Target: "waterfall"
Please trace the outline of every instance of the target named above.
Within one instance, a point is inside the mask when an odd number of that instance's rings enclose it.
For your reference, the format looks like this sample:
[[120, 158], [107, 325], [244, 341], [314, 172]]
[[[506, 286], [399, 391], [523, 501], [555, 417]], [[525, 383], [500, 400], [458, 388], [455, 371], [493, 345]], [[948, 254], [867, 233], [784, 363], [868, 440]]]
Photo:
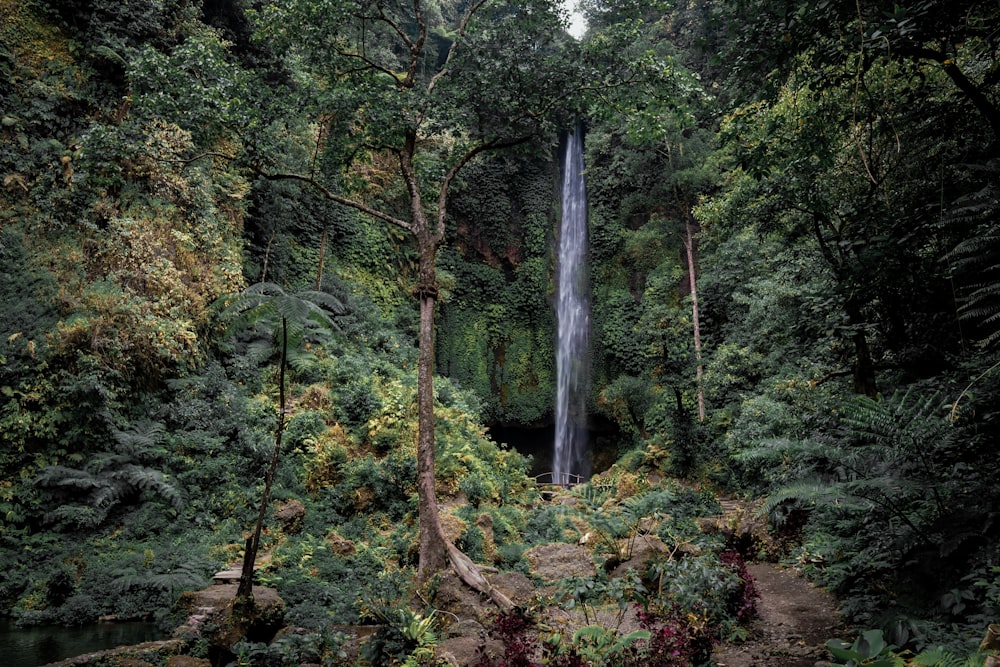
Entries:
[[562, 485], [574, 481], [571, 475], [589, 476], [589, 461], [587, 454], [586, 408], [589, 377], [589, 319], [587, 249], [587, 207], [584, 177], [582, 129], [578, 129], [567, 137], [563, 170], [562, 205], [558, 260], [557, 341], [557, 384], [556, 421], [553, 464], [553, 481]]

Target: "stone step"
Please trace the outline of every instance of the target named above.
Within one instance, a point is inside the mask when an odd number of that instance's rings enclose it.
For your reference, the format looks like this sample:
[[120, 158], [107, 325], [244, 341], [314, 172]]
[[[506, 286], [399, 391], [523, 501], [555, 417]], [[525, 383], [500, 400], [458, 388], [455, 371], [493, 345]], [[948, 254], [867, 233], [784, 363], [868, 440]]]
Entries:
[[240, 566], [239, 567], [231, 568], [218, 572], [213, 575], [213, 582], [216, 584], [227, 584], [238, 583], [242, 574]]

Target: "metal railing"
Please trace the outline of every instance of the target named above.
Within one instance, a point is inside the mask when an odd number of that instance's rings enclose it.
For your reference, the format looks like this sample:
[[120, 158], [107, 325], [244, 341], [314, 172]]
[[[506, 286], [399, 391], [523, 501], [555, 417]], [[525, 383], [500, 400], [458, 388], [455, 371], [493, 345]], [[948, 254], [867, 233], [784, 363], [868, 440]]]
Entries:
[[576, 485], [584, 483], [586, 481], [584, 477], [580, 475], [571, 473], [560, 473], [558, 481], [556, 478], [556, 473], [552, 472], [545, 472], [535, 476], [536, 483], [540, 485], [557, 486], [564, 488], [569, 488]]

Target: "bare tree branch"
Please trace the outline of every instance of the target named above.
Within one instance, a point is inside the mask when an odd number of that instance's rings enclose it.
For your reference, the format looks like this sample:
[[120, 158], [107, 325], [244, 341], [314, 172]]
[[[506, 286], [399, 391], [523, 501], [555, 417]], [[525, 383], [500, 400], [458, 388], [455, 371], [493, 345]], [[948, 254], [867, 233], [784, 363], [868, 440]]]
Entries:
[[268, 180], [293, 180], [309, 184], [321, 192], [327, 199], [356, 210], [360, 212], [413, 233], [413, 227], [411, 223], [378, 210], [355, 200], [338, 195], [312, 177], [295, 173], [273, 173], [258, 171], [259, 175]]

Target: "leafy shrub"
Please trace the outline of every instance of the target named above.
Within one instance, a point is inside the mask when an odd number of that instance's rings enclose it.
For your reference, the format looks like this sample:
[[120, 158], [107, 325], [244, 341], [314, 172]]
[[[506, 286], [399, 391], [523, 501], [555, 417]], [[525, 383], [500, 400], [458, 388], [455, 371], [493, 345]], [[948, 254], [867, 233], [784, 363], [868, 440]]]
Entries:
[[657, 612], [646, 610], [637, 610], [637, 616], [641, 627], [649, 632], [650, 636], [646, 646], [633, 654], [632, 664], [653, 667], [687, 667], [704, 664], [710, 659], [713, 641], [706, 627], [692, 624], [691, 617], [675, 610]]
[[248, 667], [265, 667], [307, 664], [317, 664], [327, 667], [344, 664], [347, 654], [344, 647], [347, 639], [343, 634], [322, 629], [322, 631], [286, 634], [269, 644], [242, 640], [233, 647], [238, 659], [238, 664]]
[[338, 390], [339, 398], [337, 405], [338, 410], [345, 424], [349, 426], [358, 426], [364, 424], [382, 408], [382, 403], [369, 378], [362, 376], [350, 380]]
[[752, 576], [749, 571], [743, 558], [737, 551], [727, 551], [720, 555], [721, 562], [739, 576], [740, 584], [733, 592], [729, 600], [728, 611], [736, 618], [737, 622], [745, 624], [754, 619], [757, 614], [757, 603], [761, 595]]
[[327, 427], [323, 414], [316, 411], [309, 410], [293, 415], [285, 425], [284, 442], [289, 450], [296, 449], [308, 450], [314, 444], [319, 436], [326, 431]]
[[493, 660], [488, 657], [485, 651], [485, 643], [480, 648], [477, 661], [473, 667], [532, 667], [542, 664], [534, 660], [538, 650], [537, 640], [528, 633], [534, 625], [519, 609], [499, 613], [494, 616], [487, 632], [491, 638], [503, 642], [504, 648], [504, 654], [502, 660]]
[[730, 567], [721, 563], [714, 553], [676, 559], [656, 560], [650, 565], [648, 577], [652, 584], [656, 599], [661, 607], [674, 608], [704, 617], [710, 625], [717, 626], [731, 616], [731, 600], [741, 592], [744, 583], [739, 574]]
[[572, 523], [569, 518], [569, 510], [564, 506], [553, 506], [545, 507], [528, 518], [524, 534], [525, 543], [529, 545], [557, 542], [575, 541], [579, 537], [579, 533]]

